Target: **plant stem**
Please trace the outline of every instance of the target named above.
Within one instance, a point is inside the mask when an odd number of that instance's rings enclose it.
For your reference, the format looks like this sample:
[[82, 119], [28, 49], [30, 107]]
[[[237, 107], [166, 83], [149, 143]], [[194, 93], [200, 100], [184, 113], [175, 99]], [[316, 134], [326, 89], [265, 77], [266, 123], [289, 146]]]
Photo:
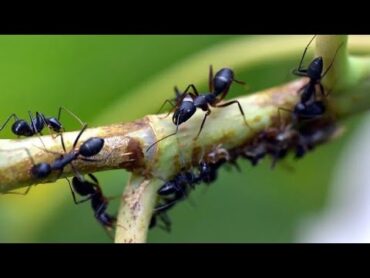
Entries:
[[[308, 80], [303, 78], [286, 84], [237, 98], [244, 110], [248, 127], [244, 122], [237, 105], [212, 110], [200, 137], [195, 141], [204, 114], [200, 110], [186, 123], [180, 126], [178, 134], [160, 142], [147, 152], [147, 146], [175, 131], [170, 117], [163, 119], [163, 115], [150, 115], [133, 122], [89, 129], [81, 137], [80, 144], [92, 136], [98, 136], [105, 139], [105, 146], [97, 158], [106, 160], [94, 162], [87, 162], [80, 160], [73, 162], [80, 173], [88, 173], [112, 169], [125, 169], [134, 172], [125, 190], [121, 207], [118, 216], [116, 242], [144, 242], [156, 196], [155, 192], [163, 180], [167, 180], [177, 174], [181, 168], [193, 166], [208, 152], [221, 143], [225, 149], [232, 149], [247, 145], [255, 135], [267, 128], [277, 126], [277, 108], [282, 107], [292, 110], [299, 99], [298, 93]], [[370, 69], [370, 59], [348, 56], [345, 44], [338, 52], [335, 62], [323, 81], [324, 86], [331, 94], [328, 101], [330, 112], [336, 115], [339, 119], [370, 108]], [[34, 137], [20, 140], [0, 140], [0, 192], [4, 192], [38, 183], [51, 182], [58, 178], [59, 173], [54, 173], [45, 180], [37, 180], [31, 176], [30, 171], [33, 163], [46, 162], [51, 163], [58, 156], [44, 151], [40, 138]], [[341, 43], [346, 40], [346, 36], [317, 36], [316, 55], [324, 57], [324, 65], [329, 65], [334, 53]], [[41, 139], [48, 150], [62, 153], [60, 141], [49, 136], [42, 136]], [[71, 148], [78, 132], [63, 133], [67, 149]], [[73, 175], [71, 167], [67, 166], [60, 177], [65, 177]], [[286, 122], [290, 121], [290, 113], [283, 113]], [[31, 159], [26, 150], [31, 154]]]
[[119, 217], [117, 223], [115, 242], [118, 243], [142, 243], [146, 242], [148, 228], [157, 195], [156, 190], [162, 181], [155, 179], [147, 180], [141, 176], [133, 174], [130, 179], [124, 191], [122, 198], [121, 206], [118, 213]]

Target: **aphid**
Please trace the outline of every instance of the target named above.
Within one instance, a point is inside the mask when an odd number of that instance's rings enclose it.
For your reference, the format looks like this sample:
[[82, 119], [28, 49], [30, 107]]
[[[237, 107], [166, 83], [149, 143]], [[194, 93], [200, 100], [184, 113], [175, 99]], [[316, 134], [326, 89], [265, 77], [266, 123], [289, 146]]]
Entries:
[[[243, 109], [239, 101], [235, 100], [220, 104], [227, 94], [231, 84], [233, 82], [244, 84], [244, 82], [234, 79], [234, 72], [229, 68], [223, 68], [217, 72], [214, 77], [213, 74], [212, 66], [210, 66], [209, 75], [209, 92], [199, 94], [194, 84], [189, 85], [181, 95], [176, 86], [175, 89], [176, 98], [171, 100], [166, 100], [166, 102], [170, 103], [173, 107], [172, 111], [174, 111], [172, 119], [173, 123], [177, 126], [175, 132], [160, 139], [148, 147], [147, 151], [157, 143], [173, 135], [177, 134], [179, 125], [180, 125], [190, 119], [195, 113], [197, 108], [199, 108], [206, 113], [203, 119], [197, 135], [194, 139], [195, 141], [199, 136], [207, 118], [211, 112], [210, 107], [217, 107], [215, 108], [225, 107], [233, 104], [237, 104], [242, 115], [245, 123], [248, 126]], [[194, 92], [188, 92], [191, 88]]]
[[58, 118], [52, 117], [47, 117], [42, 113], [36, 112], [35, 118], [29, 110], [28, 112], [30, 119], [30, 123], [23, 119], [19, 119], [15, 113], [11, 114], [8, 118], [0, 128], [0, 131], [4, 129], [8, 122], [13, 118], [14, 122], [11, 128], [12, 132], [16, 135], [30, 137], [36, 134], [42, 135], [42, 131], [46, 125], [50, 130], [51, 130], [59, 134], [65, 130], [60, 121], [61, 113], [63, 109], [65, 111], [73, 117], [83, 126], [82, 122], [74, 113], [63, 107], [59, 107]]

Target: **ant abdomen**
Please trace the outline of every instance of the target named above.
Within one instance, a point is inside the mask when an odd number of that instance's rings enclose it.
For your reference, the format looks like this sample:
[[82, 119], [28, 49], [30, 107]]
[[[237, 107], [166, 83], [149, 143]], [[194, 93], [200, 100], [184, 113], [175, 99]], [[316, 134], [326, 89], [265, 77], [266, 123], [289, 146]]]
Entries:
[[216, 96], [222, 93], [228, 89], [234, 79], [234, 75], [233, 71], [229, 68], [223, 68], [217, 72], [214, 78], [213, 82], [214, 92], [213, 92]]
[[41, 163], [34, 165], [31, 169], [31, 173], [33, 177], [41, 179], [41, 178], [45, 178], [50, 175], [50, 174], [52, 170], [51, 165], [47, 163]]
[[99, 153], [103, 147], [104, 145], [104, 139], [102, 138], [96, 137], [92, 137], [87, 140], [81, 145], [79, 150], [79, 154], [85, 157], [90, 157], [95, 155]]
[[16, 121], [15, 121], [11, 128], [13, 133], [19, 136], [24, 136], [29, 137], [34, 135], [34, 134], [33, 130], [25, 120], [18, 120]]

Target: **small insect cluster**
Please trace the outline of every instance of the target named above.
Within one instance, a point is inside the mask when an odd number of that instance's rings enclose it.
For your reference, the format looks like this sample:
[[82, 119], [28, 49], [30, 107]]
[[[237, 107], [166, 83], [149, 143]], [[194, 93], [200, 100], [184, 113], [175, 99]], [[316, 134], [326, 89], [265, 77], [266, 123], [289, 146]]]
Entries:
[[[32, 177], [37, 180], [41, 180], [47, 178], [53, 173], [57, 172], [58, 178], [62, 175], [64, 168], [69, 164], [75, 176], [72, 178], [72, 182], [66, 178], [70, 187], [75, 205], [79, 204], [90, 200], [95, 217], [98, 221], [109, 232], [116, 223], [116, 218], [107, 213], [108, 199], [103, 194], [98, 181], [94, 175], [88, 174], [91, 181], [87, 180], [84, 176], [80, 174], [72, 162], [79, 160], [91, 162], [100, 161], [99, 159], [93, 159], [92, 157], [100, 153], [104, 145], [104, 138], [94, 137], [89, 138], [78, 147], [77, 146], [79, 139], [87, 128], [87, 124], [82, 122], [76, 115], [64, 107], [59, 107], [58, 118], [52, 117], [46, 117], [43, 113], [37, 112], [35, 118], [30, 111], [28, 112], [30, 119], [29, 124], [25, 119], [20, 119], [14, 114], [10, 115], [3, 125], [0, 128], [0, 132], [8, 124], [9, 120], [14, 119], [14, 122], [11, 127], [12, 132], [19, 137], [22, 136], [29, 137], [42, 135], [42, 131], [46, 127], [50, 130], [53, 136], [60, 136], [63, 153], [56, 152], [48, 150], [44, 147], [44, 151], [52, 154], [57, 157], [50, 163], [45, 162], [35, 163], [28, 149], [24, 148], [32, 162], [32, 166], [29, 171]], [[66, 150], [63, 134], [65, 130], [60, 120], [62, 110], [66, 112], [76, 119], [81, 124], [82, 128], [75, 139], [72, 147], [70, 151]], [[24, 193], [7, 192], [6, 194], [19, 194], [26, 195], [32, 187], [30, 185]], [[85, 198], [78, 201], [76, 198], [76, 193]], [[40, 136], [40, 142], [44, 144]]]
[[[308, 77], [308, 82], [297, 92], [300, 97], [293, 110], [279, 107], [277, 111], [278, 123], [276, 127], [269, 127], [257, 134], [252, 141], [245, 146], [227, 150], [221, 146], [217, 146], [202, 158], [195, 170], [191, 169], [183, 169], [174, 177], [162, 185], [158, 191], [158, 202], [151, 219], [150, 228], [156, 227], [159, 218], [163, 224], [158, 226], [169, 232], [171, 228], [171, 221], [167, 214], [168, 210], [172, 209], [179, 201], [185, 199], [193, 189], [202, 183], [210, 184], [216, 180], [218, 169], [225, 163], [231, 164], [239, 168], [236, 162], [238, 158], [249, 160], [254, 167], [266, 156], [272, 157], [272, 169], [277, 162], [287, 156], [290, 151], [294, 152], [295, 158], [301, 158], [318, 144], [326, 141], [333, 137], [338, 130], [334, 120], [326, 112], [326, 99], [329, 95], [324, 89], [321, 82], [333, 64], [336, 55], [341, 45], [337, 50], [329, 66], [323, 71], [324, 67], [322, 57], [315, 58], [306, 69], [302, 65], [308, 48], [315, 37], [314, 36], [304, 50], [299, 66], [292, 73], [298, 76]], [[234, 82], [244, 84], [244, 82], [235, 80], [233, 71], [228, 68], [220, 69], [213, 78], [212, 65], [209, 72], [209, 92], [199, 93], [194, 84], [190, 84], [182, 94], [175, 86], [175, 98], [164, 102], [171, 104], [173, 108], [167, 115], [174, 111], [172, 120], [176, 127], [175, 132], [166, 136], [149, 146], [147, 151], [160, 141], [177, 134], [179, 125], [189, 120], [198, 108], [206, 112], [197, 135], [194, 139], [198, 138], [208, 116], [211, 112], [210, 107], [223, 107], [233, 104], [237, 104], [246, 126], [250, 128], [245, 118], [243, 109], [237, 100], [221, 103], [229, 91], [230, 85]], [[289, 112], [290, 119], [289, 124], [284, 124], [281, 119], [281, 111]]]

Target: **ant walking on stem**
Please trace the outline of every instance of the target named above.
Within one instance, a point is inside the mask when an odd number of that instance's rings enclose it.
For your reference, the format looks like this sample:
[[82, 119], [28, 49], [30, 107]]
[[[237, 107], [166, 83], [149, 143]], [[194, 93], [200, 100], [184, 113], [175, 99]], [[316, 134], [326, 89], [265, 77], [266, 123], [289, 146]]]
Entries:
[[73, 117], [83, 126], [83, 122], [73, 113], [69, 110], [64, 107], [59, 107], [58, 116], [57, 118], [53, 117], [46, 117], [42, 112], [36, 112], [35, 118], [29, 110], [28, 112], [30, 120], [30, 123], [23, 119], [19, 119], [15, 113], [11, 114], [0, 128], [0, 131], [3, 130], [10, 120], [13, 118], [14, 122], [11, 127], [13, 134], [20, 136], [30, 137], [36, 134], [42, 135], [42, 131], [46, 125], [50, 130], [51, 130], [59, 134], [65, 131], [63, 126], [60, 121], [61, 113], [63, 110]]
[[66, 151], [63, 135], [61, 135], [61, 140], [64, 154], [59, 153], [50, 151], [45, 148], [44, 147], [45, 151], [51, 153], [59, 155], [59, 156], [54, 162], [50, 164], [46, 163], [39, 163], [35, 165], [31, 168], [31, 172], [34, 177], [39, 178], [45, 178], [50, 175], [53, 170], [60, 170], [60, 175], [61, 175], [65, 166], [69, 164], [71, 165], [73, 171], [77, 172], [72, 163], [75, 160], [80, 159], [86, 161], [100, 161], [98, 160], [88, 158], [98, 154], [102, 149], [104, 145], [104, 139], [99, 137], [92, 137], [87, 140], [78, 148], [75, 148], [81, 136], [86, 129], [88, 124], [85, 124], [77, 136], [73, 144], [71, 151], [69, 152]]
[[318, 87], [323, 98], [327, 97], [329, 93], [325, 94], [325, 91], [321, 81], [324, 78], [331, 68], [335, 60], [336, 55], [344, 43], [340, 44], [336, 51], [330, 64], [327, 68], [323, 74], [323, 60], [322, 56], [316, 57], [309, 65], [307, 69], [301, 67], [308, 48], [316, 36], [315, 34], [306, 47], [301, 58], [298, 68], [293, 71], [295, 75], [309, 78], [309, 82], [304, 86], [300, 90], [300, 100], [294, 107], [293, 111], [285, 108], [279, 108], [279, 110], [283, 110], [292, 113], [295, 119], [303, 118], [304, 119], [311, 119], [316, 117], [321, 116], [326, 112], [326, 108], [325, 103], [323, 99], [318, 99], [317, 94], [317, 89]]
[[[45, 147], [43, 148], [46, 152], [58, 155], [59, 157], [55, 159], [52, 163], [41, 162], [36, 164], [30, 152], [27, 148], [20, 148], [26, 151], [31, 160], [33, 166], [30, 169], [30, 174], [33, 178], [38, 179], [42, 179], [46, 178], [55, 170], [60, 171], [59, 177], [63, 173], [64, 167], [70, 164], [72, 169], [76, 176], [80, 176], [74, 166], [72, 162], [78, 159], [85, 161], [93, 162], [102, 161], [99, 159], [95, 159], [89, 158], [100, 153], [104, 145], [104, 139], [99, 137], [92, 137], [88, 139], [79, 146], [79, 148], [76, 148], [78, 142], [81, 136], [87, 127], [86, 123], [78, 134], [73, 144], [71, 151], [69, 152], [66, 151], [63, 135], [61, 133], [61, 140], [64, 153], [55, 152], [47, 150]], [[7, 194], [13, 194], [27, 195], [32, 186], [31, 184], [24, 193], [7, 192]], [[43, 142], [40, 136], [41, 141], [43, 145]], [[107, 159], [108, 155], [105, 159]]]
[[[210, 107], [214, 107], [219, 108], [228, 106], [233, 104], [237, 104], [242, 115], [245, 123], [249, 128], [251, 128], [247, 123], [243, 109], [239, 101], [235, 100], [220, 104], [227, 94], [233, 81], [240, 84], [246, 84], [242, 81], [236, 80], [234, 77], [234, 72], [229, 68], [223, 68], [220, 70], [213, 76], [212, 64], [209, 70], [209, 83], [208, 81], [209, 92], [199, 94], [194, 84], [190, 84], [181, 94], [176, 86], [175, 91], [176, 96], [174, 99], [165, 101], [161, 108], [168, 102], [174, 107], [167, 115], [174, 111], [172, 121], [176, 126], [175, 132], [160, 139], [148, 147], [147, 151], [159, 142], [169, 137], [177, 134], [179, 125], [180, 125], [190, 119], [195, 113], [197, 108], [199, 108], [206, 113], [203, 119], [198, 133], [194, 140], [198, 138], [204, 126], [206, 120], [211, 112]], [[188, 92], [191, 88], [194, 92]]]
[[[106, 212], [109, 202], [109, 198], [104, 196], [98, 181], [96, 177], [92, 174], [88, 174], [92, 182], [88, 181], [80, 175], [76, 176], [72, 178], [72, 184], [68, 178], [67, 180], [70, 187], [74, 202], [76, 205], [90, 200], [94, 215], [97, 220], [104, 228], [108, 233], [109, 236], [111, 237], [110, 233], [116, 224], [116, 218], [112, 216]], [[75, 192], [81, 196], [86, 197], [85, 199], [79, 200], [76, 199]]]

